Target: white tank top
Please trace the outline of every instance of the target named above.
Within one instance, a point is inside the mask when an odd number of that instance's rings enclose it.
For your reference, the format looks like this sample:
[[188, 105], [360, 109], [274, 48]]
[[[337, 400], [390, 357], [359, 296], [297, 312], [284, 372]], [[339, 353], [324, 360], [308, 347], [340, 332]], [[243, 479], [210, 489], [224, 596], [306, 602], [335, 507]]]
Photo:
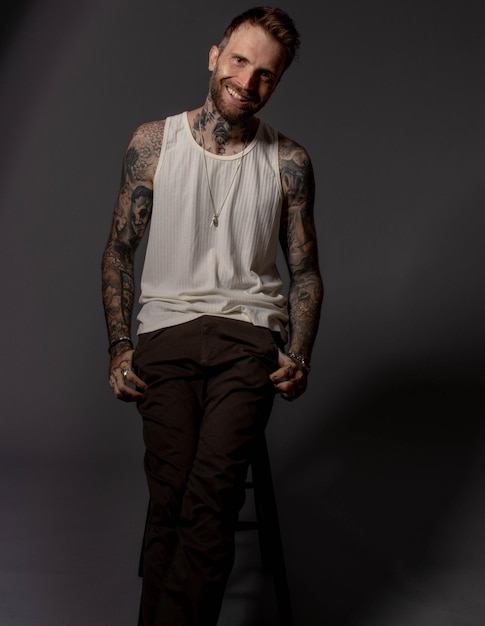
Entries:
[[[213, 315], [245, 321], [280, 332], [286, 342], [288, 316], [282, 281], [276, 266], [282, 198], [282, 191], [278, 161], [278, 140], [276, 131], [260, 120], [256, 136], [243, 152], [230, 156], [221, 156], [206, 152], [205, 163], [203, 150], [192, 137], [187, 112], [166, 119], [162, 147], [154, 179], [153, 206], [145, 260], [142, 275], [138, 335], [195, 319], [203, 315]], [[216, 211], [222, 206], [216, 228], [212, 223], [213, 211], [207, 178], [206, 165]]]

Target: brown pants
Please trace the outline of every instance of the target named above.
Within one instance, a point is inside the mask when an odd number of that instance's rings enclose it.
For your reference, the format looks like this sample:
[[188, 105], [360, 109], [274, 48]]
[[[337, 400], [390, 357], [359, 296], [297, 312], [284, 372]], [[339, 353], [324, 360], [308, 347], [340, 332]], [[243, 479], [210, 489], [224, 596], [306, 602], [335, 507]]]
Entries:
[[234, 526], [244, 499], [244, 484], [255, 440], [266, 426], [274, 400], [274, 389], [268, 375], [277, 368], [278, 336], [269, 330], [246, 323], [208, 315], [195, 320], [140, 336], [134, 359], [137, 372], [149, 387], [138, 407], [142, 416], [145, 447], [145, 469], [151, 503], [145, 536], [143, 582], [139, 626], [216, 626], [225, 588], [234, 560]]

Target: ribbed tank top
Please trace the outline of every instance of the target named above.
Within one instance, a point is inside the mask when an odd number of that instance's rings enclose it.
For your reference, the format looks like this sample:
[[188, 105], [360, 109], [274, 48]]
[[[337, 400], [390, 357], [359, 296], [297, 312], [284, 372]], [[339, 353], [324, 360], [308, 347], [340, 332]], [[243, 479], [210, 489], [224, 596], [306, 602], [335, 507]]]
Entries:
[[[230, 156], [221, 156], [206, 152], [205, 163], [203, 150], [192, 137], [188, 118], [186, 112], [166, 119], [160, 156], [154, 179], [152, 214], [142, 275], [138, 335], [189, 321], [203, 315], [213, 315], [245, 321], [280, 332], [286, 342], [287, 309], [280, 276], [276, 266], [282, 198], [282, 191], [278, 162], [278, 140], [276, 131], [261, 120], [253, 140], [243, 152]], [[205, 165], [217, 212], [224, 201], [216, 228], [211, 223], [213, 212]]]

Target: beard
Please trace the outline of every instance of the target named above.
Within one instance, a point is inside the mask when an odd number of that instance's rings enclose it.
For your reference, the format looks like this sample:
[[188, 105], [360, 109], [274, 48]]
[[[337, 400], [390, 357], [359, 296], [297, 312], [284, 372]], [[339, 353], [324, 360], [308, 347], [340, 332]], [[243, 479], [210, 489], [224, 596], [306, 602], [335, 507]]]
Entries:
[[210, 80], [210, 94], [213, 102], [220, 115], [231, 125], [237, 125], [248, 120], [262, 108], [262, 105], [258, 99], [246, 93], [242, 93], [245, 97], [252, 98], [244, 103], [244, 107], [228, 104], [223, 97], [223, 92], [226, 88], [226, 83], [239, 93], [241, 93], [241, 90], [228, 83], [218, 75], [217, 66], [214, 70]]

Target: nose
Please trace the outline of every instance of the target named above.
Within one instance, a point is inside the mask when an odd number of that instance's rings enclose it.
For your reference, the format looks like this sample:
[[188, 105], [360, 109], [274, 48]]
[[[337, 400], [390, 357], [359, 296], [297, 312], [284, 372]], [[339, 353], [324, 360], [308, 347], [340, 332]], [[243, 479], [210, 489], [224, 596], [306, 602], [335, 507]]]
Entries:
[[241, 87], [249, 91], [256, 88], [258, 77], [258, 75], [256, 71], [250, 67], [249, 67], [244, 69], [244, 70], [239, 76], [239, 80]]

